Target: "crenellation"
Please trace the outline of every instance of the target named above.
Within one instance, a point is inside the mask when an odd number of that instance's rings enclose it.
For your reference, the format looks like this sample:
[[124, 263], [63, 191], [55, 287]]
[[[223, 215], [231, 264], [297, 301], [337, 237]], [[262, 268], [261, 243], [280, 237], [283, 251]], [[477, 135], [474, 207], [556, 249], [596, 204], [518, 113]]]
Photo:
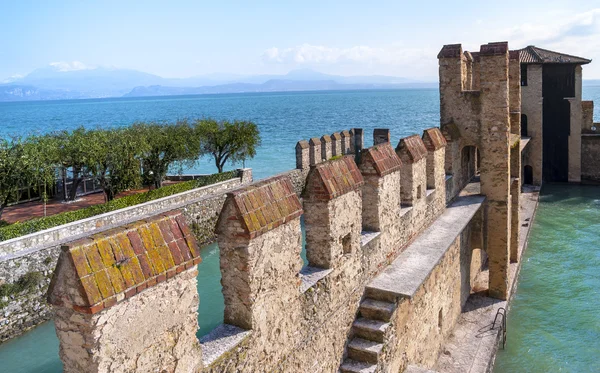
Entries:
[[391, 141], [390, 138], [390, 129], [379, 128], [373, 130], [373, 144], [376, 145], [384, 143], [388, 143]]
[[307, 169], [310, 164], [310, 148], [309, 144], [306, 140], [302, 140], [297, 143], [295, 148], [296, 152], [296, 169]]
[[340, 132], [341, 138], [341, 151], [342, 155], [350, 154], [354, 154], [354, 148], [351, 143], [352, 137], [349, 131], [348, 130], [344, 130]]
[[396, 151], [403, 164], [401, 175], [402, 187], [401, 196], [403, 205], [412, 206], [423, 203], [427, 187], [426, 179], [426, 162], [427, 150], [423, 141], [417, 134], [406, 138], [401, 139], [396, 149]]
[[[534, 165], [533, 183], [541, 177], [540, 145], [533, 136], [541, 136], [541, 112], [531, 99], [542, 105], [542, 97], [522, 86], [521, 51], [510, 51], [506, 42], [483, 44], [478, 52], [463, 51], [460, 44], [445, 45], [438, 55], [440, 79], [440, 128], [427, 128], [422, 135], [405, 136], [393, 149], [388, 128], [373, 131], [373, 147], [364, 149], [363, 129], [355, 128], [296, 143], [296, 170], [229, 191], [217, 222], [222, 291], [225, 303], [224, 324], [217, 329], [233, 331], [239, 336], [217, 357], [213, 356], [218, 334], [206, 345], [212, 357], [202, 366], [202, 350], [194, 336], [198, 298], [194, 276], [200, 253], [183, 218], [177, 214], [147, 220], [72, 244], [61, 256], [50, 298], [57, 310], [57, 331], [61, 339], [61, 355], [67, 371], [104, 371], [111, 360], [118, 371], [145, 371], [149, 370], [215, 372], [264, 371], [297, 372], [349, 372], [359, 366], [368, 371], [403, 372], [409, 365], [432, 369], [453, 332], [469, 297], [476, 293], [503, 300], [510, 296], [510, 262], [519, 262], [523, 243], [520, 200], [525, 166]], [[594, 178], [599, 173], [584, 163], [599, 152], [598, 137], [585, 131], [592, 131], [593, 104], [575, 97], [570, 105], [578, 105], [581, 113], [571, 117], [581, 125], [580, 146], [589, 152], [581, 155], [581, 174]], [[124, 334], [137, 343], [134, 349], [110, 356], [117, 341], [125, 347]], [[541, 87], [542, 70], [528, 67], [529, 87]], [[134, 252], [140, 271], [119, 261]], [[301, 218], [304, 219], [307, 265], [303, 267]], [[94, 327], [106, 334], [98, 341], [89, 339]], [[167, 344], [175, 332], [176, 349]], [[108, 348], [91, 350], [82, 347], [90, 345]], [[79, 334], [69, 337], [67, 333], [74, 328]], [[130, 315], [136, 322], [125, 326]], [[140, 306], [148, 301], [155, 309]], [[520, 138], [523, 131], [532, 138]]]
[[360, 247], [360, 233], [362, 229], [361, 215], [362, 205], [361, 187], [365, 184], [357, 165], [351, 157], [346, 156], [340, 159], [327, 161], [311, 169], [307, 179], [307, 186], [303, 195], [305, 212], [304, 216], [306, 229], [306, 247], [307, 257], [310, 266], [321, 268], [333, 268], [338, 265], [343, 256], [357, 253]]
[[311, 138], [309, 141], [309, 164], [310, 166], [314, 166], [317, 164], [322, 162], [322, 146], [321, 141], [320, 139], [315, 137], [316, 138]]
[[331, 135], [332, 156], [334, 157], [343, 155], [342, 148], [343, 150], [342, 137], [340, 133], [341, 132], [336, 132]]
[[328, 160], [332, 158], [333, 154], [332, 144], [332, 140], [330, 136], [328, 135], [323, 135], [320, 140], [321, 144], [321, 154], [322, 160]]

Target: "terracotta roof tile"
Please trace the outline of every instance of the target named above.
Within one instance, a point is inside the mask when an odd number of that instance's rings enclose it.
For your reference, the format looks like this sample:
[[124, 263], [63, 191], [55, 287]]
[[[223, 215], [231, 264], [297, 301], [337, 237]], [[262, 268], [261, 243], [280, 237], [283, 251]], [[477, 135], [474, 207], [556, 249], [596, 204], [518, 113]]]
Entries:
[[447, 143], [446, 139], [439, 128], [435, 127], [434, 128], [426, 129], [423, 134], [422, 139], [424, 143], [427, 150], [430, 151], [434, 151], [446, 147]]
[[312, 168], [307, 178], [307, 185], [304, 194], [305, 198], [313, 200], [330, 200], [359, 188], [363, 185], [364, 181], [358, 167], [354, 161], [352, 156], [345, 156], [340, 158], [321, 163]]
[[408, 137], [401, 139], [396, 149], [397, 153], [403, 162], [404, 163], [413, 163], [418, 161], [427, 155], [427, 150], [424, 143], [420, 136], [416, 135], [413, 135]]
[[592, 60], [544, 49], [533, 46], [529, 46], [520, 50], [519, 51], [519, 58], [521, 63], [528, 64], [544, 64], [548, 63], [579, 64], [589, 64]]
[[395, 152], [390, 143], [384, 143], [362, 150], [359, 167], [363, 175], [373, 175], [384, 176], [399, 170], [402, 166], [402, 162]]
[[[83, 304], [73, 299], [65, 299], [65, 294], [55, 294], [53, 285], [49, 290], [49, 303], [54, 304], [73, 304], [73, 308], [83, 313], [96, 313], [117, 303], [118, 296], [122, 294], [125, 299], [161, 281], [167, 272], [176, 273], [179, 267], [183, 268], [193, 262], [200, 260], [198, 246], [183, 217], [179, 214], [170, 213], [131, 225], [107, 231], [63, 246], [63, 255], [72, 263], [76, 277], [80, 286], [79, 291], [83, 299]], [[56, 272], [54, 278], [61, 279], [60, 275]], [[59, 266], [58, 273], [63, 267]]]
[[[250, 185], [227, 194], [225, 205], [217, 223], [217, 234], [233, 234], [227, 231], [227, 223], [233, 221], [240, 223], [244, 233], [234, 233], [250, 238], [254, 238], [298, 217], [303, 213], [302, 206], [294, 190], [289, 177], [285, 176], [276, 176]], [[229, 210], [227, 206], [233, 206]]]

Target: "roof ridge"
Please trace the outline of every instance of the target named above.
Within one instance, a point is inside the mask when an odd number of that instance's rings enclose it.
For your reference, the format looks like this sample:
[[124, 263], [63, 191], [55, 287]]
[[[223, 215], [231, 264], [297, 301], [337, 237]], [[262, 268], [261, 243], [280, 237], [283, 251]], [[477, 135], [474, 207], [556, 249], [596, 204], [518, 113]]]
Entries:
[[576, 58], [584, 60], [591, 62], [593, 60], [582, 57], [568, 54], [562, 52], [558, 52], [543, 48], [542, 48], [535, 46], [528, 46], [531, 47], [538, 56], [537, 50], [546, 51], [544, 52], [549, 52], [562, 55], [568, 57]]

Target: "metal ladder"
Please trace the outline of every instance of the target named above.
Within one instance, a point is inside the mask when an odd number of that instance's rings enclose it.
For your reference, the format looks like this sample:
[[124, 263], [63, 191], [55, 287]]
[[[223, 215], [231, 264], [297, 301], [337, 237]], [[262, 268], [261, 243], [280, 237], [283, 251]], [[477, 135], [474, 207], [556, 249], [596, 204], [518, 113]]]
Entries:
[[492, 329], [494, 329], [496, 324], [496, 322], [499, 316], [501, 316], [502, 321], [501, 319], [500, 327], [502, 335], [502, 346], [503, 350], [505, 348], [506, 338], [506, 312], [505, 308], [501, 307], [497, 309], [497, 311], [492, 327]]

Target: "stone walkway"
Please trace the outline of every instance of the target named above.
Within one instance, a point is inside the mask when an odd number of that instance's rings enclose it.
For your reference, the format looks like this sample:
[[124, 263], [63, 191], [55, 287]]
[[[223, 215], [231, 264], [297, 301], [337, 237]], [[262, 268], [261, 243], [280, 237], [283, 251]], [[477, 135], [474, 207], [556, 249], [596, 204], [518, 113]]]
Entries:
[[[42, 201], [34, 201], [7, 207], [3, 213], [1, 219], [9, 223], [20, 222], [44, 216], [44, 207]], [[104, 203], [104, 197], [103, 193], [99, 192], [80, 197], [76, 202], [67, 203], [57, 200], [50, 200], [46, 206], [46, 217], [68, 211], [73, 211], [92, 206]], [[149, 187], [139, 189], [126, 191], [118, 194], [116, 198], [147, 192]], [[165, 182], [165, 185], [173, 184], [173, 182]]]
[[[471, 295], [464, 307], [463, 312], [451, 336], [445, 344], [433, 370], [438, 372], [461, 373], [484, 373], [492, 370], [496, 352], [500, 342], [500, 316], [495, 327], [492, 327], [498, 308], [508, 309], [508, 302], [487, 297], [486, 292], [479, 292]], [[539, 194], [538, 190], [533, 188], [525, 189], [521, 197], [521, 224], [519, 254], [520, 259], [526, 246], [530, 227], [533, 220], [537, 206]], [[511, 297], [516, 289], [516, 281], [520, 268], [520, 263], [510, 263]], [[487, 288], [488, 272], [484, 271], [478, 276], [476, 288]]]

